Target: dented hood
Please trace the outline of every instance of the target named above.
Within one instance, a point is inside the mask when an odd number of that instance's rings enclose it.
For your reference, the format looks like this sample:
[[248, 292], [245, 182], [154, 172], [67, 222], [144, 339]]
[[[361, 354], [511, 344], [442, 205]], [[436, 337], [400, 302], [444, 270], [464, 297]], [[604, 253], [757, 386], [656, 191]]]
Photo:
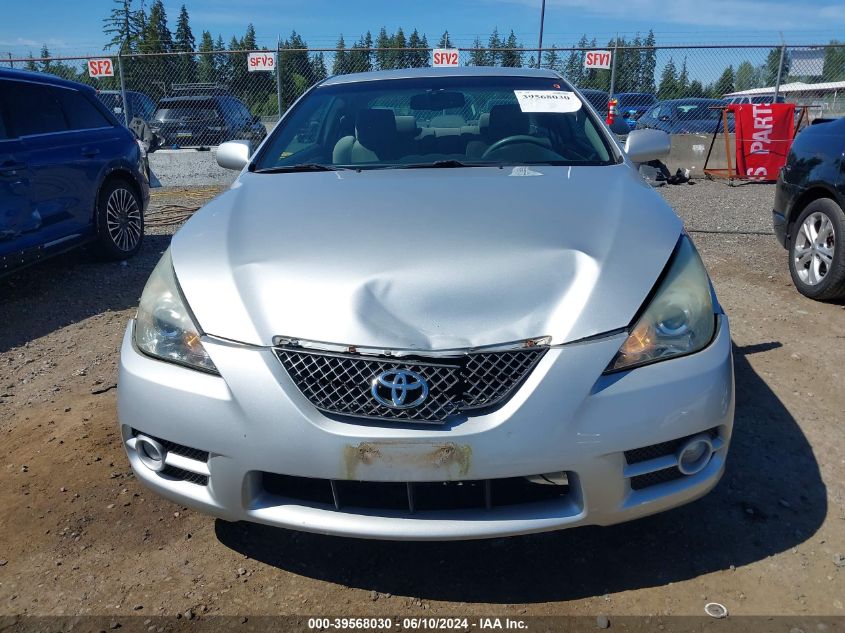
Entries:
[[534, 167], [385, 170], [242, 175], [233, 187], [204, 207], [173, 237], [172, 256], [177, 279], [201, 329], [212, 335], [256, 345], [271, 345], [275, 336], [366, 347], [432, 350], [476, 347], [547, 336], [558, 344], [625, 327], [631, 322], [667, 262], [682, 230], [681, 222], [663, 200], [626, 164], [598, 167]]

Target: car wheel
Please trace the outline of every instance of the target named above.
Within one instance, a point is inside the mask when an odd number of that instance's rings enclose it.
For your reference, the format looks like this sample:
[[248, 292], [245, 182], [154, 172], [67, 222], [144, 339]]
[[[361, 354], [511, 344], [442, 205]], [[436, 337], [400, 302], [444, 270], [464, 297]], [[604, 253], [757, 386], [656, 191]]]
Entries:
[[97, 245], [99, 253], [107, 259], [116, 260], [124, 260], [134, 255], [140, 248], [144, 231], [144, 220], [142, 203], [134, 188], [124, 179], [109, 180], [101, 189], [97, 203], [97, 226], [98, 230]]
[[811, 202], [799, 216], [791, 231], [789, 251], [789, 268], [795, 286], [803, 295], [816, 300], [829, 300], [845, 297], [845, 247], [842, 242], [845, 235], [845, 215], [840, 207], [832, 200], [824, 198]]

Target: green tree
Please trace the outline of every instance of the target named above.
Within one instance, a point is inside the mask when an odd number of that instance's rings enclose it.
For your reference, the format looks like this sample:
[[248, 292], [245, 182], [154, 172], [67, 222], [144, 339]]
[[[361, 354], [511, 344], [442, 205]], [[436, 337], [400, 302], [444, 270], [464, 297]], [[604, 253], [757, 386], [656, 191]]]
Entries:
[[346, 50], [345, 41], [342, 33], [336, 44], [336, 50], [333, 63], [332, 72], [333, 75], [340, 75], [349, 73], [349, 54]]
[[503, 67], [523, 67], [523, 54], [521, 50], [522, 46], [518, 41], [513, 30], [511, 30], [504, 44], [507, 50], [503, 51], [500, 57], [500, 62]]
[[446, 30], [442, 35], [438, 43], [438, 48], [452, 48], [453, 44], [450, 38], [448, 30]]
[[676, 67], [673, 59], [671, 56], [662, 72], [657, 94], [658, 98], [662, 100], [671, 99], [677, 97], [678, 83], [678, 77]]
[[697, 79], [691, 81], [687, 90], [687, 97], [705, 97], [706, 95], [705, 90], [701, 82]]
[[732, 65], [729, 65], [725, 70], [712, 88], [713, 96], [717, 98], [720, 98], [724, 95], [735, 91], [735, 73]]
[[398, 69], [408, 67], [407, 53], [406, 49], [408, 45], [406, 39], [404, 32], [401, 25], [391, 39], [391, 46], [390, 67]]
[[372, 50], [373, 46], [373, 39], [369, 30], [367, 33], [358, 40], [353, 46], [349, 54], [349, 66], [351, 72], [370, 72], [373, 68], [373, 64], [372, 60], [373, 56]]
[[203, 30], [199, 47], [199, 51], [206, 54], [199, 55], [197, 71], [198, 82], [211, 83], [217, 81], [217, 70], [215, 61], [214, 48], [214, 42], [211, 33]]
[[177, 59], [177, 68], [178, 80], [182, 83], [190, 83], [197, 81], [197, 60], [193, 53], [196, 47], [195, 39], [190, 26], [188, 13], [185, 5], [183, 4], [180, 10], [173, 45], [174, 51], [182, 53]]
[[480, 38], [476, 36], [472, 46], [469, 59], [469, 65], [476, 66], [488, 66], [488, 55], [481, 42]]
[[312, 71], [312, 78], [315, 83], [324, 80], [328, 75], [323, 52], [321, 51], [314, 55], [311, 61]]
[[560, 70], [561, 60], [557, 50], [553, 47], [543, 51], [542, 63], [542, 67], [552, 70]]
[[376, 40], [376, 48], [378, 49], [375, 53], [376, 64], [379, 70], [382, 70], [390, 68], [389, 64], [391, 59], [390, 50], [392, 44], [391, 39], [388, 35], [385, 27], [383, 26], [380, 30]]
[[31, 50], [28, 55], [27, 61], [25, 62], [24, 69], [31, 72], [37, 72], [39, 69], [37, 65], [33, 56]]
[[304, 40], [296, 31], [292, 31], [290, 37], [283, 42], [280, 50], [278, 70], [281, 74], [282, 96], [282, 109], [286, 109], [306, 90], [315, 83], [314, 69], [308, 57], [307, 44]]
[[743, 91], [757, 87], [757, 71], [751, 63], [746, 60], [739, 64], [735, 73], [735, 91]]
[[141, 25], [138, 12], [132, 10], [132, 0], [113, 0], [115, 5], [111, 10], [110, 15], [103, 19], [104, 26], [103, 30], [105, 35], [112, 37], [103, 49], [108, 51], [116, 47], [119, 54], [130, 54], [137, 46], [138, 39], [141, 33]]
[[[408, 63], [410, 67], [424, 67], [429, 65], [429, 53], [427, 49], [427, 41], [420, 35], [415, 27], [408, 40], [408, 47], [411, 49], [418, 49], [408, 51]], [[448, 31], [443, 35], [448, 36]]]
[[487, 57], [488, 65], [495, 66], [501, 62], [502, 51], [495, 49], [500, 49], [503, 47], [503, 43], [499, 35], [497, 27], [496, 29], [495, 27], [488, 40], [488, 53]]
[[[825, 49], [824, 60], [821, 81], [828, 82], [845, 80], [845, 45], [841, 46], [832, 46]], [[831, 40], [830, 44], [835, 45], [843, 43], [838, 40]]]
[[[564, 74], [567, 79], [576, 86], [580, 86], [583, 82], [584, 65], [584, 51], [572, 49], [567, 57], [564, 67]], [[586, 35], [583, 35], [581, 40], [575, 45], [579, 47], [587, 45]]]
[[649, 33], [643, 41], [643, 46], [647, 47], [642, 53], [642, 60], [639, 69], [638, 91], [652, 93], [656, 92], [655, 78], [656, 66], [656, 40], [653, 31], [649, 29]]
[[681, 70], [678, 76], [677, 85], [677, 97], [684, 97], [688, 96], [689, 85], [690, 83], [687, 68], [687, 60], [685, 55], [682, 65]]

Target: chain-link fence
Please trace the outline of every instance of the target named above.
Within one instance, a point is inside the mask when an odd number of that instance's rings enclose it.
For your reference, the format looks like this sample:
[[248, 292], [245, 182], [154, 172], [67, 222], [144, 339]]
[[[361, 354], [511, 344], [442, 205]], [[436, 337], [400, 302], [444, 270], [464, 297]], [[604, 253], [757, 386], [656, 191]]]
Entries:
[[[232, 138], [262, 138], [285, 110], [312, 85], [330, 75], [377, 70], [431, 66], [432, 49], [354, 48], [344, 49], [293, 49], [172, 53], [85, 58], [11, 59], [6, 62], [13, 67], [48, 72], [98, 87], [102, 99], [118, 116], [143, 118], [172, 146], [213, 145]], [[845, 46], [833, 45], [805, 46], [715, 46], [612, 47], [610, 68], [586, 68], [587, 53], [606, 49], [578, 48], [519, 49], [507, 48], [458, 49], [460, 66], [537, 66], [556, 70], [579, 88], [592, 91], [590, 101], [602, 111], [610, 94], [619, 99], [622, 115], [638, 117], [656, 100], [708, 97], [747, 103], [781, 100], [808, 107], [809, 118], [845, 116]], [[110, 76], [91, 76], [90, 59], [110, 59]], [[93, 75], [103, 68], [95, 66]]]

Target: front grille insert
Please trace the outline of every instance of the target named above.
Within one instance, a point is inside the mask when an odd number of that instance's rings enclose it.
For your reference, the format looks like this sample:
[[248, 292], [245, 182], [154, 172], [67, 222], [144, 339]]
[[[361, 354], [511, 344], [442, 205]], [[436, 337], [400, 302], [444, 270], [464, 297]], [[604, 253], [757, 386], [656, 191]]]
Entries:
[[663, 483], [680, 479], [686, 476], [677, 469], [673, 468], [661, 470], [637, 476], [631, 478], [630, 485], [633, 490], [639, 490]]
[[518, 477], [483, 480], [432, 482], [392, 482], [333, 480], [263, 473], [263, 488], [270, 495], [310, 505], [331, 506], [338, 510], [357, 508], [373, 510], [385, 510], [411, 512], [488, 509], [538, 502], [560, 501], [568, 496], [570, 489], [569, 484], [536, 483], [525, 477]]
[[166, 465], [160, 474], [165, 477], [181, 481], [184, 481], [202, 486], [208, 486], [209, 477], [206, 475], [191, 472], [175, 466], [170, 465]]
[[[525, 379], [549, 348], [542, 346], [511, 350], [466, 353], [462, 355], [439, 358], [419, 356], [407, 357], [375, 356], [308, 350], [292, 346], [276, 347], [276, 354], [297, 387], [319, 410], [330, 413], [360, 417], [424, 423], [441, 423], [449, 416], [460, 411], [498, 406], [506, 401]], [[371, 394], [372, 381], [384, 371], [407, 370], [421, 375], [429, 385], [428, 397], [418, 406], [405, 409], [394, 409], [379, 403]]]
[[[207, 462], [209, 458], [209, 452], [189, 447], [173, 442], [147, 434], [144, 434], [158, 442], [169, 452], [201, 462]], [[132, 428], [132, 433], [133, 437], [142, 433], [142, 432]]]

